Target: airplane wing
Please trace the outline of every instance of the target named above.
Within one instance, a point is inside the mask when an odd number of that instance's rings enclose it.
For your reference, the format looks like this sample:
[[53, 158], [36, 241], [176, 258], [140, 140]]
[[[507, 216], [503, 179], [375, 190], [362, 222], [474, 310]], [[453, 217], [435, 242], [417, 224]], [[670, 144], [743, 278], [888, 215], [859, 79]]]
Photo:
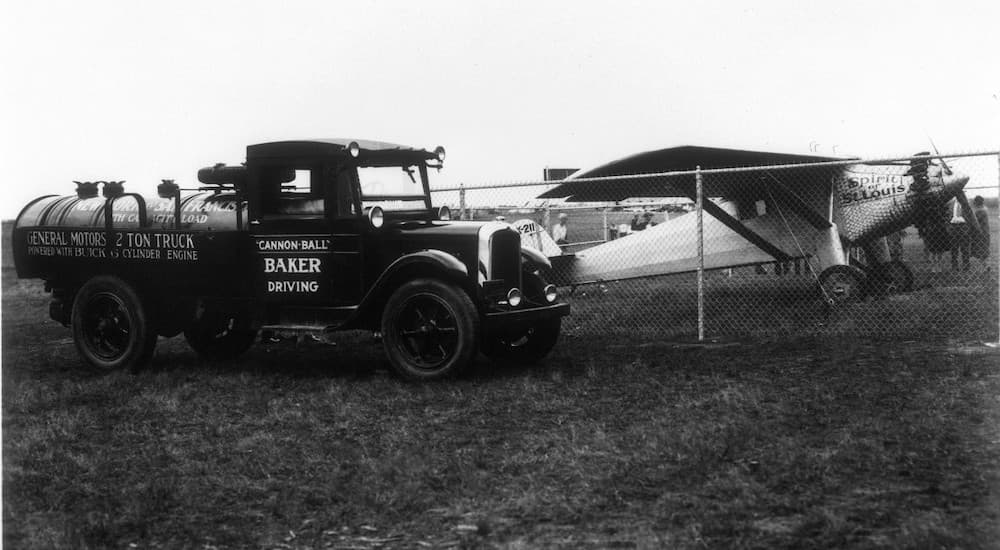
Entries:
[[[592, 169], [577, 172], [555, 187], [542, 194], [537, 198], [563, 198], [570, 202], [614, 202], [633, 197], [691, 197], [694, 193], [694, 176], [672, 178], [668, 181], [658, 178], [649, 178], [598, 183], [584, 180], [597, 177], [631, 175], [693, 170], [697, 167], [707, 169], [811, 163], [846, 159], [840, 158], [693, 146], [681, 146], [645, 152], [616, 160]], [[746, 173], [734, 174], [715, 174], [703, 178], [704, 196], [719, 197], [733, 200], [762, 198], [767, 192], [757, 184], [760, 178]], [[782, 180], [795, 181], [801, 195], [813, 194], [800, 188], [809, 182], [824, 186], [823, 193], [828, 193], [830, 180], [824, 172], [828, 171], [831, 176], [837, 169], [803, 168], [806, 173], [795, 175], [796, 170], [782, 170]]]

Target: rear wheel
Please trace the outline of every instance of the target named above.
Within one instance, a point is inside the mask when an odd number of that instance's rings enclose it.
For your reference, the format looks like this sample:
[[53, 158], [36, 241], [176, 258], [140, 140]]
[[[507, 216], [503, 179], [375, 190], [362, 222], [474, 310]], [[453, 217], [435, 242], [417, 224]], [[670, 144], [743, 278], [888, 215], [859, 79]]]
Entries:
[[207, 308], [201, 304], [196, 313], [196, 320], [183, 332], [189, 345], [202, 357], [212, 360], [227, 360], [236, 358], [252, 346], [257, 336], [257, 331], [252, 328], [249, 316], [215, 308]]
[[457, 286], [433, 279], [418, 279], [405, 284], [395, 291], [389, 299], [383, 313], [382, 324], [383, 343], [390, 362], [397, 373], [410, 380], [431, 380], [457, 375], [468, 367], [475, 357], [480, 331], [478, 313], [471, 299], [466, 292]]
[[74, 300], [71, 319], [75, 345], [82, 358], [92, 367], [102, 370], [128, 369], [134, 372], [146, 365], [152, 356], [155, 346], [157, 335], [148, 318], [147, 310], [137, 291], [128, 283], [117, 277], [104, 275], [92, 278], [81, 287]]

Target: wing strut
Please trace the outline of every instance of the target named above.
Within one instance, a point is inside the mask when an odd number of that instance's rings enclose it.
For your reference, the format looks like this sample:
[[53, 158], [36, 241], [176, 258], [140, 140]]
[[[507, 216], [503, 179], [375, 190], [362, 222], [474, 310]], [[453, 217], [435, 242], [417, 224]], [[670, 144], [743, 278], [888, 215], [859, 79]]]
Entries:
[[[831, 221], [818, 213], [801, 199], [801, 198], [774, 176], [768, 172], [767, 175], [778, 187], [781, 192], [776, 194], [768, 191], [772, 199], [783, 204], [816, 228], [821, 230], [826, 229], [832, 226]], [[762, 182], [766, 189], [767, 184]]]
[[[766, 239], [746, 226], [712, 201], [708, 200], [703, 201], [703, 209], [722, 223], [731, 230], [740, 235], [759, 248], [779, 261], [787, 261], [792, 259], [790, 256], [772, 244]], [[684, 186], [684, 192], [692, 201], [696, 201], [696, 195], [686, 186]]]

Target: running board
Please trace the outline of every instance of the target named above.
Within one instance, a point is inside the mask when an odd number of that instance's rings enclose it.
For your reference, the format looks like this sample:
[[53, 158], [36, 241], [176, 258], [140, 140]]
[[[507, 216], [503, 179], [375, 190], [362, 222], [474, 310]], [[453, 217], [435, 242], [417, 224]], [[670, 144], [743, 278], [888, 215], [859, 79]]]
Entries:
[[261, 330], [287, 331], [304, 332], [326, 332], [338, 329], [338, 325], [314, 325], [292, 324], [268, 324], [261, 326]]

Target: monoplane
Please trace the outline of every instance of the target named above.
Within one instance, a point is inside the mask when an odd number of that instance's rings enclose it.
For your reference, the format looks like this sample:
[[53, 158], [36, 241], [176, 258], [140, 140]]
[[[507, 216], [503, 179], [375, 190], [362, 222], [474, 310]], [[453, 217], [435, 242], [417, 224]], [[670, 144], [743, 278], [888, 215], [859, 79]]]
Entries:
[[[538, 197], [544, 199], [563, 199], [567, 202], [601, 202], [618, 204], [631, 198], [681, 197], [694, 201], [697, 196], [696, 168], [701, 170], [703, 201], [703, 268], [709, 270], [806, 259], [828, 302], [844, 302], [874, 291], [911, 290], [914, 274], [904, 262], [891, 257], [885, 236], [915, 224], [923, 233], [944, 229], [947, 202], [956, 198], [977, 230], [963, 190], [969, 176], [951, 170], [944, 158], [924, 152], [900, 161], [869, 163], [860, 160], [692, 146], [682, 146], [635, 154], [573, 175]], [[697, 217], [691, 212], [633, 234], [574, 253], [560, 254], [555, 260], [560, 284], [571, 285], [689, 272], [699, 269]], [[864, 251], [864, 261], [853, 261], [848, 252], [854, 246]]]

